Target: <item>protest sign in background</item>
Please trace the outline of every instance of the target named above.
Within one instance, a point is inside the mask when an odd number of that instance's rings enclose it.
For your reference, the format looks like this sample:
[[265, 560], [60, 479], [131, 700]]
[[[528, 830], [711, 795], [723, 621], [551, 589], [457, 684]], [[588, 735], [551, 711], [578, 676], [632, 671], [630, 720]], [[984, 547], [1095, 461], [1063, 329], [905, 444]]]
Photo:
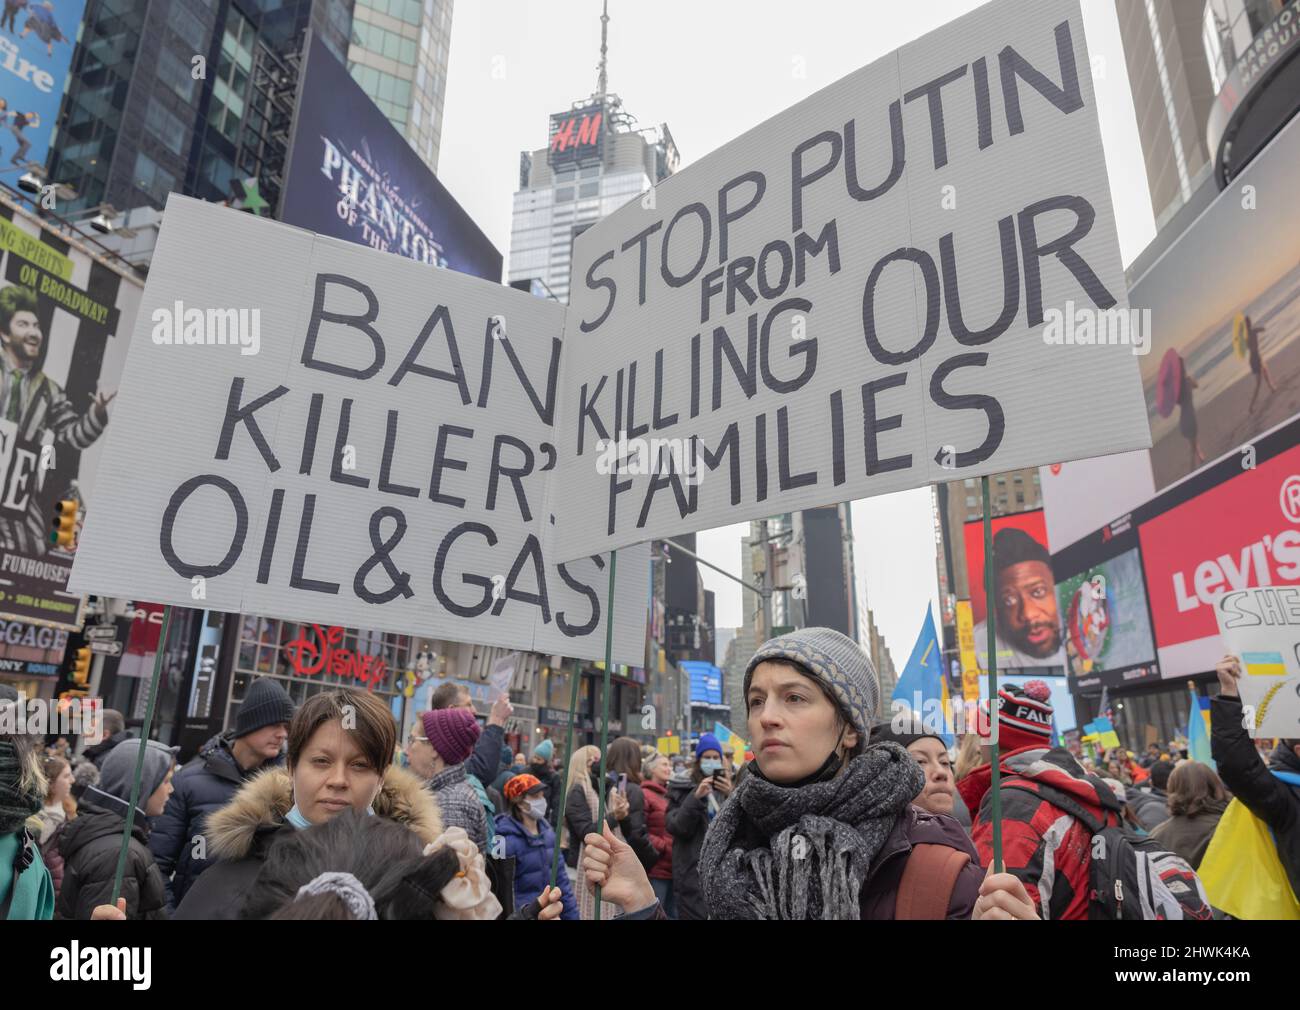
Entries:
[[1240, 658], [1243, 676], [1237, 682], [1242, 704], [1253, 711], [1253, 717], [1246, 720], [1250, 736], [1294, 738], [1300, 735], [1300, 585], [1254, 587], [1228, 591], [1215, 600], [1214, 611], [1227, 652]]
[[[111, 438], [99, 473], [100, 489], [77, 554], [72, 581], [79, 589], [118, 596], [590, 658], [604, 656], [608, 558], [584, 558], [565, 566], [543, 556], [540, 537], [551, 520], [542, 493], [554, 455], [552, 421], [564, 307], [504, 287], [172, 195], [134, 333]], [[614, 661], [642, 663], [649, 553], [641, 547], [620, 556], [615, 589]]]
[[[580, 504], [557, 518], [557, 559], [619, 545], [951, 479], [1144, 447], [1150, 439], [1132, 343], [1095, 343], [1129, 337], [1125, 289], [1078, 3], [1008, 1], [986, 5], [820, 91], [692, 165], [598, 223], [576, 240], [560, 412], [560, 458], [554, 492]], [[642, 443], [606, 446], [623, 434]]]

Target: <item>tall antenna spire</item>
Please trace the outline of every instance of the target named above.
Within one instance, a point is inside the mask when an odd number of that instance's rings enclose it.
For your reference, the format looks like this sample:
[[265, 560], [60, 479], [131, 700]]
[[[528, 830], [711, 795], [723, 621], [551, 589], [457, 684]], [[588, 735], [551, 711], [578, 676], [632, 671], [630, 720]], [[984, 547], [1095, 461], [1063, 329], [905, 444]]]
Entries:
[[608, 11], [608, 0], [603, 1], [603, 12], [601, 18], [601, 38], [600, 61], [598, 67], [598, 80], [597, 97], [603, 99], [607, 91], [607, 34], [609, 18]]

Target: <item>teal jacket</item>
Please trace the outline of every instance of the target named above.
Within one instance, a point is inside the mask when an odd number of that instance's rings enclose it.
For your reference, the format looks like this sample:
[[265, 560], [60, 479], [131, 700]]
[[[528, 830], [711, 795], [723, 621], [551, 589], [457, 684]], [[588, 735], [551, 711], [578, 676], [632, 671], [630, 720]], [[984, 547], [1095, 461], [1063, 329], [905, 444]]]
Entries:
[[[7, 915], [7, 920], [52, 920], [54, 911], [55, 895], [51, 877], [41, 858], [38, 846], [33, 842], [27, 849], [32, 858], [30, 863], [17, 878], [17, 884]], [[0, 837], [0, 907], [10, 898], [10, 890], [14, 883], [13, 868], [23, 840], [22, 831]]]

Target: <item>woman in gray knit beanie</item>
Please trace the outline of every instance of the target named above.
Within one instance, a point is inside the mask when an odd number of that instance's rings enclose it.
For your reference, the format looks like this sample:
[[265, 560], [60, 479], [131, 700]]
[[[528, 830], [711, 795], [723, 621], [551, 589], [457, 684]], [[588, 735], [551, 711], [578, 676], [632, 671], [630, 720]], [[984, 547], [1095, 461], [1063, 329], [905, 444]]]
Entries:
[[[743, 683], [749, 736], [755, 758], [730, 800], [709, 826], [698, 866], [701, 885], [711, 919], [892, 919], [896, 917], [1038, 918], [1021, 882], [1008, 874], [986, 875], [966, 834], [952, 818], [919, 810], [910, 804], [925, 784], [914, 758], [895, 742], [866, 746], [880, 691], [870, 660], [854, 642], [831, 628], [807, 628], [765, 642], [749, 662]], [[588, 834], [582, 869], [590, 882], [604, 887], [604, 898], [622, 906], [631, 918], [663, 918], [640, 863], [625, 842]], [[945, 888], [935, 901], [931, 884], [902, 887], [904, 871], [918, 846], [925, 850], [925, 862], [945, 874]]]

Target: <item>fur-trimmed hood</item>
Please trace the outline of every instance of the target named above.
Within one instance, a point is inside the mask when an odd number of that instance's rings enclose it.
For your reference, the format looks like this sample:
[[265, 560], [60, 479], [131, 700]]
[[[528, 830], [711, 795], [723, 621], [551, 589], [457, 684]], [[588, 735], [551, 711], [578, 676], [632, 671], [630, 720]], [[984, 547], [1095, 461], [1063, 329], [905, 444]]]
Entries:
[[[242, 859], [251, 854], [257, 834], [281, 827], [293, 803], [291, 777], [286, 769], [277, 767], [265, 770], [247, 782], [228, 804], [208, 816], [205, 829], [210, 857], [225, 860]], [[443, 830], [441, 815], [436, 802], [418, 777], [394, 765], [387, 769], [381, 789], [373, 804], [375, 814], [406, 825], [417, 834], [425, 845], [439, 838]]]

